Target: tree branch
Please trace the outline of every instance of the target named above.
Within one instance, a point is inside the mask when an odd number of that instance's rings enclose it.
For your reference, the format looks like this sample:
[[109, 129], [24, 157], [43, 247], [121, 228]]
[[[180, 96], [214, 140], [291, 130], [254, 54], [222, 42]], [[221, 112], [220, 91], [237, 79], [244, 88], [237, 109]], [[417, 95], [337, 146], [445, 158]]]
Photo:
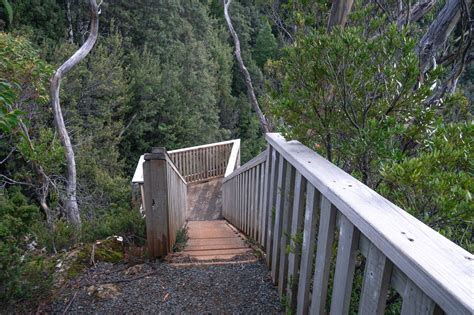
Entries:
[[256, 112], [259, 119], [261, 129], [265, 133], [271, 132], [271, 129], [266, 118], [261, 110], [255, 94], [251, 78], [249, 72], [244, 63], [241, 54], [241, 50], [240, 41], [236, 32], [233, 26], [229, 13], [229, 7], [232, 0], [224, 0], [224, 13], [227, 24], [230, 32], [234, 41], [235, 47], [235, 55], [240, 69], [244, 77], [247, 89], [249, 99], [255, 112]]

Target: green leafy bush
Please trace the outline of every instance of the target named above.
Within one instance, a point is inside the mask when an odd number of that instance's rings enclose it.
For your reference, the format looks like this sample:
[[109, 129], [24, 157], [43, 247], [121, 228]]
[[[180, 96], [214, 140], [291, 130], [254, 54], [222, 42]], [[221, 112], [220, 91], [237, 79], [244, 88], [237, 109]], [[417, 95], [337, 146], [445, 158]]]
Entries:
[[29, 239], [28, 236], [32, 223], [39, 218], [39, 211], [37, 206], [30, 204], [25, 196], [18, 189], [11, 189], [11, 191], [0, 191], [0, 300], [4, 301], [21, 294], [24, 289], [21, 282], [21, 272], [27, 263], [26, 250], [26, 246]]
[[326, 158], [360, 179], [371, 187], [375, 187], [380, 179], [380, 165], [383, 160], [399, 160], [406, 152], [405, 141], [415, 142], [421, 133], [433, 120], [434, 110], [424, 106], [423, 101], [429, 95], [431, 83], [427, 81], [417, 89], [412, 88], [417, 84], [418, 73], [418, 63], [414, 50], [416, 42], [409, 34], [408, 30], [398, 31], [395, 25], [391, 25], [385, 33], [369, 38], [365, 37], [363, 28], [355, 26], [335, 30], [331, 34], [324, 30], [300, 36], [292, 47], [287, 47], [281, 60], [269, 62], [268, 67], [271, 74], [270, 83], [273, 90], [266, 102], [279, 124], [279, 128], [287, 134], [288, 138], [297, 139], [326, 156]]
[[406, 158], [399, 162], [394, 161], [385, 163], [382, 172], [384, 181], [378, 190], [384, 195], [413, 215], [455, 242], [472, 252], [474, 248], [472, 241], [472, 225], [474, 218], [474, 204], [473, 200], [474, 186], [474, 147], [473, 143], [474, 135], [474, 125], [470, 123], [454, 123], [447, 125], [440, 125], [423, 141], [418, 155]]

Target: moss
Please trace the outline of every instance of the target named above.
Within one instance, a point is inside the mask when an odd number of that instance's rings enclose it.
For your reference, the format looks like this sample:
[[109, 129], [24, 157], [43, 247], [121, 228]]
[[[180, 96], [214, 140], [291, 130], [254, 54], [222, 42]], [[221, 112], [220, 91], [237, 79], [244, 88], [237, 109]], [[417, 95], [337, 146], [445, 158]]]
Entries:
[[[120, 262], [124, 259], [123, 248], [123, 244], [114, 238], [108, 238], [108, 239], [100, 241], [95, 242], [94, 261], [97, 262], [101, 262], [116, 263]], [[77, 276], [87, 269], [90, 265], [91, 261], [91, 254], [94, 244], [85, 244], [78, 252], [75, 259], [72, 263], [68, 269], [67, 273], [67, 277], [70, 279]]]

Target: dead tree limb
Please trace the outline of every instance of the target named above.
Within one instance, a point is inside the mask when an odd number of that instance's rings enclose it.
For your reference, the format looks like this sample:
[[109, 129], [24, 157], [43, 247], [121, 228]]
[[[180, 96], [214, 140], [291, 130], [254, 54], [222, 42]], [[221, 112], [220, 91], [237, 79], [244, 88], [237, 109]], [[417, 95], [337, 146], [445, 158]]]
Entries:
[[76, 186], [77, 186], [75, 157], [70, 137], [66, 128], [63, 117], [60, 105], [59, 96], [60, 85], [62, 77], [66, 75], [73, 67], [86, 57], [93, 47], [97, 39], [98, 33], [98, 17], [99, 9], [95, 0], [88, 0], [91, 21], [90, 30], [90, 35], [84, 44], [63, 64], [57, 69], [51, 82], [51, 95], [54, 119], [60, 138], [62, 144], [65, 150], [65, 154], [67, 165], [67, 178], [65, 204], [65, 210], [69, 222], [77, 226], [81, 226], [81, 221], [76, 196]]
[[244, 63], [241, 54], [241, 50], [240, 41], [238, 36], [233, 26], [229, 13], [229, 7], [232, 0], [224, 0], [224, 13], [227, 24], [230, 32], [234, 41], [235, 49], [235, 55], [240, 69], [244, 77], [249, 99], [254, 110], [257, 114], [259, 119], [261, 129], [265, 133], [271, 132], [271, 129], [266, 118], [260, 108], [258, 101], [256, 97], [251, 78], [249, 72]]
[[[468, 0], [447, 0], [443, 8], [431, 24], [429, 28], [417, 45], [416, 51], [420, 60], [420, 71], [424, 74], [434, 66], [434, 61], [438, 52], [441, 51], [447, 40], [461, 17], [461, 8], [464, 2], [468, 3], [472, 2]], [[470, 7], [471, 3], [466, 6]]]
[[422, 19], [434, 6], [438, 0], [422, 0], [414, 5], [399, 16], [397, 20], [397, 26], [400, 27], [408, 23], [415, 23]]

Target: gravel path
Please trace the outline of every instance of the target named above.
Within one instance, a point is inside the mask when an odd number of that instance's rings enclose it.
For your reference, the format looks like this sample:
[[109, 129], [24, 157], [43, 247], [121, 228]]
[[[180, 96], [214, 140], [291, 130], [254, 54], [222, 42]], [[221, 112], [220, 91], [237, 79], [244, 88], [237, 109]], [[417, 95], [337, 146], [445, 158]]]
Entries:
[[276, 288], [272, 283], [266, 266], [261, 262], [242, 264], [212, 265], [185, 267], [172, 265], [163, 262], [149, 263], [128, 268], [124, 265], [113, 265], [101, 262], [78, 278], [57, 298], [49, 305], [49, 311], [56, 314], [64, 312], [67, 307], [67, 313], [107, 314], [168, 313], [210, 314], [235, 313], [248, 314], [261, 313], [270, 314], [283, 313]]

